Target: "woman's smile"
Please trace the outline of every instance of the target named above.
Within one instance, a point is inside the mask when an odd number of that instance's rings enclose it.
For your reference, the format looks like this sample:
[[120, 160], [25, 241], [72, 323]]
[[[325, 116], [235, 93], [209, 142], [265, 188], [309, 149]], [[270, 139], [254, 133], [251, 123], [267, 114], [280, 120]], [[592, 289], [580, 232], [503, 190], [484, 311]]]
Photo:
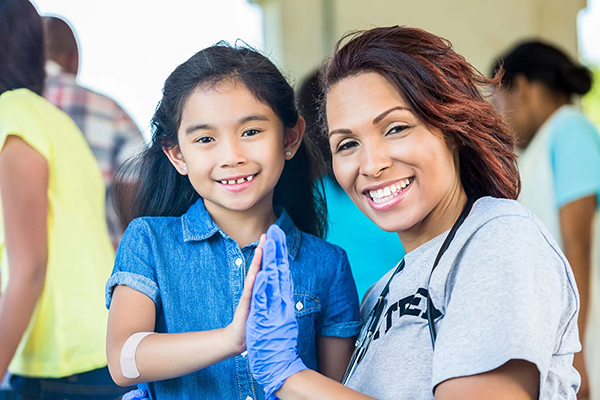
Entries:
[[372, 186], [367, 188], [362, 191], [370, 206], [377, 211], [385, 211], [395, 207], [397, 205], [403, 200], [412, 186], [412, 182], [414, 181], [414, 176], [407, 178], [401, 179], [392, 183], [385, 183], [374, 187]]

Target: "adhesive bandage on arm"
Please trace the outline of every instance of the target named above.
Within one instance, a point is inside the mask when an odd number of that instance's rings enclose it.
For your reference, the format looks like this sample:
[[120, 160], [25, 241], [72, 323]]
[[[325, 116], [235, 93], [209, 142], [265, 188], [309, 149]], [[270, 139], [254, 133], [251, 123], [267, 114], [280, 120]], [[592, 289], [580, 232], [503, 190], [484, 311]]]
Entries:
[[139, 332], [130, 336], [124, 344], [121, 351], [120, 360], [121, 370], [122, 374], [125, 378], [134, 379], [139, 377], [140, 375], [135, 359], [137, 348], [142, 340], [149, 335], [155, 334], [155, 332]]

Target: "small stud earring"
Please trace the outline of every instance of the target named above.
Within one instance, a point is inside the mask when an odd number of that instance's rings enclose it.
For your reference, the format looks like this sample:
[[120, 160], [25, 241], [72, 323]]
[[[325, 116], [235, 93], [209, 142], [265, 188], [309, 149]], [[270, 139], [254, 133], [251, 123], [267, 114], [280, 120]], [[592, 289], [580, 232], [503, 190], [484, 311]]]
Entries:
[[284, 153], [288, 156], [291, 156], [292, 155], [291, 151], [287, 151]]
[[182, 167], [183, 171], [187, 171], [187, 166], [185, 165]]

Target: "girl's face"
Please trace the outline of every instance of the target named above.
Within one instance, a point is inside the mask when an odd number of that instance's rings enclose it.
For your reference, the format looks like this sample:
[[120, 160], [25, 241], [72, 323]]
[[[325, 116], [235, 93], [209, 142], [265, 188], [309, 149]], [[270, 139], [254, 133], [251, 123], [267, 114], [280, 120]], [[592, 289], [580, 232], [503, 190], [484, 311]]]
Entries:
[[464, 193], [457, 168], [458, 157], [446, 142], [440, 130], [429, 128], [418, 119], [396, 89], [381, 75], [374, 73], [364, 73], [344, 79], [331, 88], [327, 96], [327, 118], [330, 144], [333, 155], [333, 168], [337, 180], [359, 208], [382, 229], [392, 232], [418, 232], [423, 229], [430, 215], [436, 208], [440, 215]]
[[273, 192], [284, 167], [285, 160], [292, 158], [300, 144], [304, 128], [304, 121], [300, 118], [295, 128], [285, 129], [281, 120], [268, 105], [260, 101], [242, 84], [233, 80], [226, 80], [210, 88], [198, 87], [190, 96], [184, 105], [178, 136], [179, 145], [165, 152], [180, 174], [188, 176], [193, 187], [202, 198], [208, 211], [214, 216], [225, 211], [244, 212], [255, 210], [272, 211]]

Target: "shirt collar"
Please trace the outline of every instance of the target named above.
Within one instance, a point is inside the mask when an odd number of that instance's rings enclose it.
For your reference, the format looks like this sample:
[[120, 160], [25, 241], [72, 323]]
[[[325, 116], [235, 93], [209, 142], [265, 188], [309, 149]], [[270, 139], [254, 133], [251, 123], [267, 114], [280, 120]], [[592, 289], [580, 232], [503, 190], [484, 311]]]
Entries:
[[[202, 241], [211, 237], [218, 232], [224, 237], [229, 236], [217, 226], [210, 216], [204, 205], [202, 197], [188, 209], [188, 211], [182, 216], [183, 242], [194, 241]], [[279, 216], [275, 224], [281, 228], [286, 235], [286, 243], [289, 254], [293, 261], [298, 253], [301, 240], [301, 233], [283, 207], [275, 207], [275, 211]]]

